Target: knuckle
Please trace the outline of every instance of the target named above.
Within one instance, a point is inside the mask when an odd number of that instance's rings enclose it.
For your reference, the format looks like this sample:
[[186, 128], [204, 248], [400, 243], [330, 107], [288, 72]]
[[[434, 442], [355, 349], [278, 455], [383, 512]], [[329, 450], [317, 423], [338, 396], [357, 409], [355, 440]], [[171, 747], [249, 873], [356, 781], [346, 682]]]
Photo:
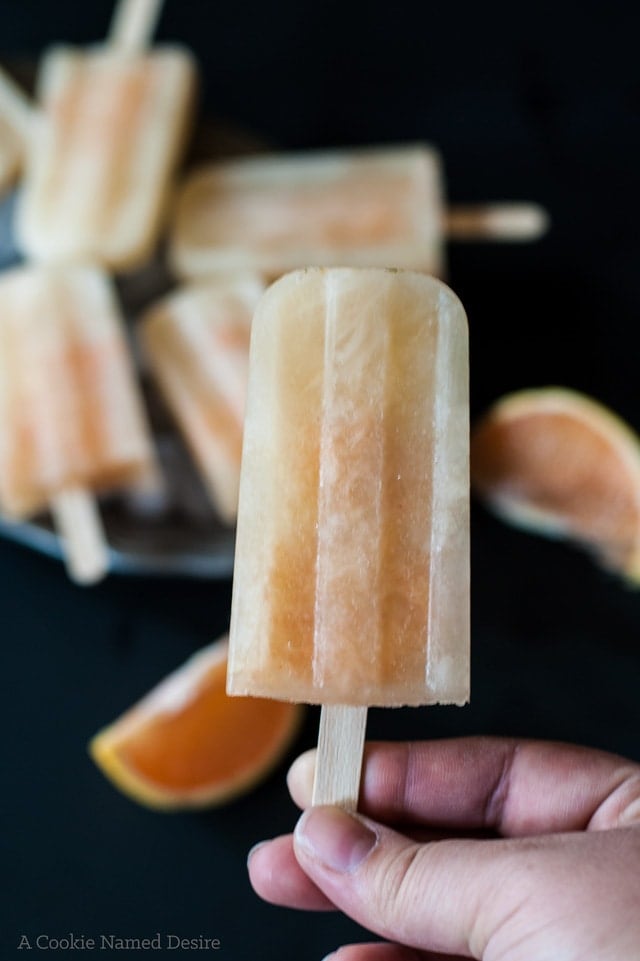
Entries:
[[405, 926], [413, 921], [421, 912], [421, 905], [426, 895], [426, 877], [429, 845], [420, 845], [416, 843], [402, 846], [377, 866], [379, 877], [372, 887], [373, 895], [371, 906], [385, 935], [392, 933], [395, 939], [402, 935]]

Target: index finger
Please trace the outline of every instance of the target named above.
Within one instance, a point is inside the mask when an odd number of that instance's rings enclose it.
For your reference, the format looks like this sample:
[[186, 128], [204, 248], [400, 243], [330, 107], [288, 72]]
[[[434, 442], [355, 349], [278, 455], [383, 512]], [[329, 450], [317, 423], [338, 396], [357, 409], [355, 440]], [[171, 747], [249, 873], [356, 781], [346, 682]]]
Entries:
[[[366, 745], [359, 811], [384, 823], [424, 824], [456, 829], [492, 829], [507, 837], [548, 832], [607, 828], [640, 822], [640, 765], [625, 759], [602, 751], [560, 743], [488, 737], [477, 737], [435, 741], [402, 743], [380, 742]], [[294, 800], [301, 808], [310, 805], [315, 757], [314, 750], [297, 759], [289, 773], [289, 787]]]

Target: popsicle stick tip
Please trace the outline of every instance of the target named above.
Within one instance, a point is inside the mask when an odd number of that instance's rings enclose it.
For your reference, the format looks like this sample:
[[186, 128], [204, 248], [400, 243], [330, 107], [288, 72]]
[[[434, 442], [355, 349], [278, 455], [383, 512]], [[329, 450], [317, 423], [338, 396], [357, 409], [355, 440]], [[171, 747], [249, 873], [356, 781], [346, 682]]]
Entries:
[[108, 37], [108, 43], [110, 47], [123, 53], [133, 54], [141, 52], [151, 44], [156, 25], [160, 15], [164, 0], [118, 0], [114, 12]]
[[551, 221], [546, 210], [539, 205], [532, 203], [508, 203], [504, 202], [479, 206], [453, 206], [446, 215], [446, 234], [451, 240], [469, 241], [480, 240], [512, 242], [537, 240], [547, 232]]
[[103, 578], [108, 570], [108, 548], [101, 519], [94, 496], [87, 490], [80, 488], [74, 488], [56, 493], [50, 503], [50, 508], [56, 530], [62, 539], [68, 574], [74, 582], [84, 585], [95, 583]]

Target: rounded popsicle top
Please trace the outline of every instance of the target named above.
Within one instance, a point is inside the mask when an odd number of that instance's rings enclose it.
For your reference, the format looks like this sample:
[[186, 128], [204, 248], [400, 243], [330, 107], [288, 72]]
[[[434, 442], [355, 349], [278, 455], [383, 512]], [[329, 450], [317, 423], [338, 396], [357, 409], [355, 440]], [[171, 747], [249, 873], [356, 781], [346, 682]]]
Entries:
[[254, 318], [254, 325], [259, 324], [274, 304], [284, 298], [292, 298], [291, 308], [297, 307], [295, 300], [300, 295], [323, 292], [329, 293], [330, 287], [349, 286], [353, 289], [359, 288], [363, 292], [385, 288], [389, 291], [405, 289], [412, 299], [422, 300], [426, 312], [435, 310], [449, 323], [467, 330], [467, 319], [463, 305], [452, 289], [436, 277], [421, 272], [394, 267], [376, 267], [310, 266], [287, 272], [268, 287], [258, 304]]

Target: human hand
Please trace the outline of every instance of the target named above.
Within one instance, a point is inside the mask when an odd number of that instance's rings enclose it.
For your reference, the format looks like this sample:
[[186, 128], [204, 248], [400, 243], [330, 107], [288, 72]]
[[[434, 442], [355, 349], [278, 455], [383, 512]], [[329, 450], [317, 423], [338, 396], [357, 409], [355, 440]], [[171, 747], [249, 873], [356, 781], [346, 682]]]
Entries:
[[640, 766], [621, 757], [570, 745], [491, 738], [471, 738], [447, 741], [370, 744], [366, 751], [358, 816], [329, 807], [309, 808], [316, 752], [305, 753], [290, 769], [289, 786], [294, 799], [305, 810], [293, 834], [256, 845], [250, 855], [249, 874], [256, 892], [272, 903], [313, 910], [338, 908], [390, 942], [347, 946], [337, 952], [336, 961], [396, 961], [474, 958], [484, 961], [640, 961]]

